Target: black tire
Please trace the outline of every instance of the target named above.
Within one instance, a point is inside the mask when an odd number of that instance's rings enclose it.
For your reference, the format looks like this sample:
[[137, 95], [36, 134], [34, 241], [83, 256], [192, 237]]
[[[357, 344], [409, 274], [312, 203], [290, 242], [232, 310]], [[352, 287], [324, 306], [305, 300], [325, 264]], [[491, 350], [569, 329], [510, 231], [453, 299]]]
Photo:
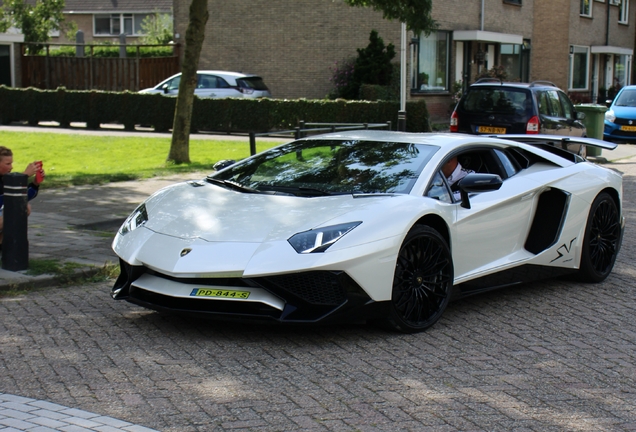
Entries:
[[616, 203], [608, 193], [602, 192], [595, 199], [591, 207], [586, 226], [581, 257], [580, 267], [575, 277], [578, 281], [597, 283], [603, 281], [612, 271], [620, 246], [621, 233], [620, 216]]
[[390, 313], [386, 323], [393, 329], [406, 333], [413, 333], [422, 331], [433, 325], [441, 316], [449, 302], [453, 281], [453, 267], [451, 253], [446, 241], [438, 232], [426, 226], [414, 226], [407, 235], [399, 251], [395, 269], [391, 300]]

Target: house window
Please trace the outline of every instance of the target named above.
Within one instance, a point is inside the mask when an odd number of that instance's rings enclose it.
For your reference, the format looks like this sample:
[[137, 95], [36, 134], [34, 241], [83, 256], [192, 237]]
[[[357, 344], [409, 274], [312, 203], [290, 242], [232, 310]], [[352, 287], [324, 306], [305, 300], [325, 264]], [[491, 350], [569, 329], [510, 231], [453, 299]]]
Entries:
[[589, 47], [581, 46], [575, 46], [571, 45], [570, 48], [569, 73], [569, 90], [588, 90], [589, 63]]
[[504, 3], [519, 5], [523, 4], [522, 3], [522, 0], [503, 0]]
[[614, 64], [613, 69], [614, 73], [613, 82], [613, 86], [619, 89], [624, 86], [629, 84], [628, 65], [628, 55], [614, 55]]
[[122, 33], [127, 35], [136, 36], [142, 34], [141, 27], [141, 23], [148, 14], [99, 14], [94, 16], [94, 36], [117, 36]]
[[581, 16], [590, 17], [592, 16], [591, 4], [591, 0], [580, 0], [580, 14]]
[[629, 1], [627, 0], [620, 0], [618, 4], [619, 12], [619, 17], [618, 22], [622, 24], [628, 24], [628, 11]]
[[415, 75], [413, 82], [413, 90], [420, 92], [431, 92], [448, 91], [448, 84], [449, 50], [450, 46], [449, 41], [449, 32], [440, 31], [438, 32], [433, 32], [427, 37], [422, 34], [419, 39], [419, 48], [417, 56]]
[[522, 81], [522, 76], [521, 74], [522, 70], [521, 66], [522, 62], [521, 55], [522, 49], [522, 45], [510, 44], [501, 44], [500, 50], [501, 58], [501, 64], [507, 76], [507, 79], [513, 81]]

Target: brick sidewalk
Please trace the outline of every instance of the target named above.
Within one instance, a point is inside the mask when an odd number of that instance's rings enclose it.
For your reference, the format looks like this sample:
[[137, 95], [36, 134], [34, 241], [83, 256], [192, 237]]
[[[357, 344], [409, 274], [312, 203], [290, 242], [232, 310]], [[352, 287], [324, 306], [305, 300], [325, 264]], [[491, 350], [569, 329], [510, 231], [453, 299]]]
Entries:
[[[612, 275], [601, 284], [580, 284], [563, 280], [550, 280], [476, 296], [451, 304], [440, 321], [425, 333], [410, 335], [389, 333], [363, 325], [323, 327], [256, 326], [205, 321], [155, 313], [109, 297], [110, 283], [45, 289], [0, 299], [0, 392], [124, 421], [167, 432], [327, 430], [332, 431], [458, 431], [619, 431], [636, 430], [636, 319], [636, 237], [632, 234], [636, 213], [636, 158], [615, 162], [612, 167], [624, 172], [624, 210], [627, 222], [623, 246]], [[97, 193], [89, 188], [67, 195], [63, 204], [72, 210], [90, 197], [97, 199], [93, 207], [113, 208], [106, 219], [124, 216], [148, 190], [139, 182], [137, 191], [115, 183]], [[72, 219], [89, 224], [88, 206]], [[58, 238], [75, 238], [79, 231], [69, 230]], [[109, 238], [93, 236], [107, 244]]]

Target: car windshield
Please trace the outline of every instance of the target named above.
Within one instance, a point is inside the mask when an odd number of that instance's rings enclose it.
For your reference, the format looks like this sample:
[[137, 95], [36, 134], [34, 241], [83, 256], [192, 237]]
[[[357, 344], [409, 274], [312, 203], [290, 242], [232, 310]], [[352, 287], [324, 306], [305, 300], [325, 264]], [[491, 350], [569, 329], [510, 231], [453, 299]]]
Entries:
[[350, 140], [310, 140], [293, 142], [276, 148], [234, 165], [210, 177], [214, 181], [222, 180], [261, 192], [270, 191], [306, 196], [358, 193], [394, 193], [405, 194], [409, 193], [422, 170], [439, 147], [427, 145], [403, 143]]
[[503, 114], [521, 114], [525, 113], [531, 115], [532, 103], [530, 92], [520, 89], [512, 88], [490, 87], [475, 87], [470, 89], [463, 101], [461, 108], [466, 112], [472, 113]]
[[256, 90], [263, 91], [269, 90], [260, 77], [248, 77], [244, 78], [237, 79], [238, 87], [249, 88]]
[[623, 90], [618, 97], [614, 104], [617, 106], [636, 107], [636, 89], [631, 90]]

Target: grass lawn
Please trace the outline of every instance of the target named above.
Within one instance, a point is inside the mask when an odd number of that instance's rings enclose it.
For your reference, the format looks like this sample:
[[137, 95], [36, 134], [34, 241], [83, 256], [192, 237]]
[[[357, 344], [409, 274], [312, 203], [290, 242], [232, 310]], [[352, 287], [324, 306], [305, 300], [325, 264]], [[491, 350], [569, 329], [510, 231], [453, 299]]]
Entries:
[[[13, 172], [22, 172], [27, 164], [35, 160], [42, 160], [46, 174], [46, 179], [42, 186], [46, 188], [85, 184], [93, 184], [142, 178], [196, 171], [212, 171], [212, 165], [220, 160], [228, 159], [239, 160], [249, 156], [249, 139], [220, 141], [190, 139], [190, 158], [193, 163], [177, 165], [165, 163], [170, 145], [170, 138], [102, 136], [37, 132], [32, 133], [0, 131], [0, 144], [13, 150]], [[259, 152], [283, 142], [257, 141], [257, 151]]]

